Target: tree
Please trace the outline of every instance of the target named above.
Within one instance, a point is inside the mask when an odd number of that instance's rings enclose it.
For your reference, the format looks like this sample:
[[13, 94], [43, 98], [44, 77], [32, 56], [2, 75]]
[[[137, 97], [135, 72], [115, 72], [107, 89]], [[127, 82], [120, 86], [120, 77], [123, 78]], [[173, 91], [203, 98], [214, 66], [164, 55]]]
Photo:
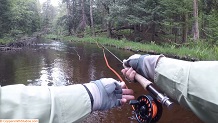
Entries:
[[[67, 15], [66, 14], [67, 21], [66, 26], [67, 24], [68, 31], [68, 35], [71, 35], [75, 33], [76, 29], [74, 25], [75, 23], [75, 17], [74, 19], [75, 15], [74, 12], [75, 14], [75, 8], [76, 10], [75, 6], [76, 8], [76, 0], [71, 0], [73, 1], [69, 0], [63, 0], [63, 3], [66, 3]], [[65, 14], [64, 16], [63, 14], [61, 18], [64, 19]], [[65, 9], [64, 7], [63, 9]]]
[[[60, 24], [64, 24], [68, 31], [70, 35], [78, 33], [84, 33], [86, 26], [90, 26], [93, 34], [93, 29], [99, 30], [95, 32], [107, 32], [107, 37], [116, 37], [116, 33], [120, 33], [119, 30], [124, 29], [130, 29], [128, 38], [129, 37], [136, 41], [141, 41], [146, 42], [143, 40], [152, 41], [159, 41], [163, 42], [167, 41], [177, 43], [185, 43], [189, 40], [188, 38], [193, 36], [198, 39], [199, 39], [200, 32], [204, 34], [206, 38], [216, 37], [217, 32], [218, 32], [214, 25], [216, 25], [217, 16], [216, 12], [218, 7], [217, 0], [192, 0], [194, 1], [186, 0], [122, 0], [67, 0], [62, 0], [66, 6], [62, 8], [67, 10], [67, 13], [60, 15], [57, 20]], [[200, 17], [203, 21], [198, 21]], [[195, 34], [193, 35], [194, 30], [195, 30]], [[95, 29], [93, 25], [93, 24], [95, 24]], [[202, 27], [197, 27], [200, 25]], [[191, 13], [196, 12], [193, 14]]]
[[160, 0], [138, 0], [133, 2], [131, 0], [127, 2], [124, 1], [124, 3], [128, 4], [126, 9], [128, 13], [124, 15], [126, 15], [126, 19], [125, 19], [129, 24], [134, 25], [135, 29], [134, 29], [137, 34], [139, 30], [143, 30], [141, 29], [137, 29], [137, 27], [141, 28], [142, 27], [148, 31], [145, 31], [145, 33], [151, 32], [151, 41], [155, 41], [155, 37], [157, 34], [158, 29], [159, 31], [163, 18], [163, 13], [162, 15], [163, 8], [164, 10], [162, 3], [161, 4]]
[[85, 31], [86, 26], [87, 26], [89, 14], [87, 13], [91, 13], [88, 11], [90, 10], [90, 6], [88, 5], [86, 0], [81, 0], [83, 1], [77, 0], [63, 0], [63, 3], [65, 3], [67, 8], [67, 13], [68, 23], [67, 23], [69, 35], [70, 35], [78, 33]]
[[10, 26], [10, 11], [11, 7], [10, 9], [11, 5], [10, 0], [0, 0], [0, 38], [4, 36], [3, 35], [7, 33], [7, 31], [8, 33], [11, 27]]
[[188, 0], [164, 0], [160, 2], [163, 4], [165, 9], [164, 10], [162, 13], [163, 13], [164, 17], [163, 24], [162, 22], [163, 27], [162, 29], [165, 35], [161, 35], [164, 36], [165, 40], [172, 41], [173, 41], [176, 43], [180, 42], [185, 43], [187, 42], [188, 38], [188, 33], [190, 28], [189, 26], [191, 23], [192, 17], [189, 16], [192, 11], [193, 7], [192, 6], [192, 1]]
[[13, 0], [12, 2], [11, 0], [10, 18], [10, 24], [11, 28], [10, 33], [11, 31], [12, 36], [29, 34], [29, 35], [36, 31], [38, 31], [40, 27], [40, 21], [39, 12], [37, 4], [37, 1], [33, 0], [25, 0], [27, 1], [19, 0]]
[[43, 3], [42, 8], [42, 15], [41, 13], [42, 19], [42, 25], [45, 31], [46, 29], [47, 31], [51, 28], [52, 24], [52, 22], [53, 22], [57, 12], [56, 13], [56, 9], [53, 5], [52, 7], [51, 0], [47, 0], [47, 1]]
[[112, 5], [116, 4], [116, 1], [114, 0], [110, 1], [112, 0], [97, 0], [95, 1], [97, 6], [98, 6], [98, 10], [99, 8], [101, 13], [100, 15], [102, 16], [102, 26], [103, 24], [105, 28], [106, 26], [107, 33], [107, 37], [111, 37], [112, 35], [112, 29], [111, 31], [112, 25], [112, 20], [111, 13], [112, 15], [111, 10]]
[[81, 0], [81, 4], [80, 2], [81, 6], [81, 12], [82, 18], [79, 25], [77, 29], [79, 31], [85, 31], [85, 29], [87, 25], [87, 18], [85, 12], [85, 4], [84, 0]]
[[95, 36], [95, 31], [93, 19], [93, 0], [90, 0], [90, 15], [91, 27], [91, 31], [93, 36]]
[[193, 37], [194, 41], [198, 40], [199, 38], [199, 29], [198, 25], [199, 27], [198, 20], [198, 0], [193, 0], [193, 14], [194, 18], [193, 33]]

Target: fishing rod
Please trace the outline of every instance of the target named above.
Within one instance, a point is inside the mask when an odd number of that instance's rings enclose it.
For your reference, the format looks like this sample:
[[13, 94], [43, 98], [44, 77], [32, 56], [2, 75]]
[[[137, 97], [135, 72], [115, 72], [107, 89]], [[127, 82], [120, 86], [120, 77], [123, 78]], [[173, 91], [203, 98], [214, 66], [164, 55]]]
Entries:
[[[168, 108], [170, 108], [173, 106], [173, 102], [170, 101], [168, 97], [164, 95], [157, 90], [156, 90], [151, 81], [150, 81], [141, 75], [137, 73], [136, 72], [135, 79], [135, 80], [141, 84], [144, 89], [148, 91], [151, 95], [143, 95], [138, 97], [137, 100], [131, 100], [129, 104], [132, 105], [136, 118], [139, 123], [148, 123], [157, 122], [160, 118], [162, 114], [162, 105], [164, 105]], [[129, 60], [125, 60], [125, 62], [124, 62], [120, 59], [108, 49], [103, 45], [99, 43], [102, 47], [103, 48], [105, 49], [120, 62], [124, 65], [123, 66], [131, 67], [129, 64]], [[103, 51], [104, 53], [104, 50]]]

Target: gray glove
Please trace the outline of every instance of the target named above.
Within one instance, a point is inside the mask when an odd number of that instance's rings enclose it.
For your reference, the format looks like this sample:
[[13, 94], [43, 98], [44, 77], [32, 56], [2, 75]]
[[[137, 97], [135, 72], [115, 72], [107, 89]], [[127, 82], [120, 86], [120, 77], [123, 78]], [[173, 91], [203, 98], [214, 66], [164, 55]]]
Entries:
[[127, 67], [131, 67], [139, 74], [143, 76], [148, 79], [153, 80], [154, 80], [154, 76], [156, 64], [158, 59], [160, 59], [158, 58], [164, 55], [142, 55], [137, 54], [130, 56], [128, 59], [123, 61], [125, 69]]
[[88, 88], [92, 95], [94, 100], [93, 106], [93, 110], [105, 110], [113, 108], [111, 107], [121, 106], [121, 104], [120, 100], [122, 99], [122, 90], [121, 86], [119, 82], [111, 78], [104, 78], [99, 80], [93, 81], [92, 81], [89, 83], [84, 85]]

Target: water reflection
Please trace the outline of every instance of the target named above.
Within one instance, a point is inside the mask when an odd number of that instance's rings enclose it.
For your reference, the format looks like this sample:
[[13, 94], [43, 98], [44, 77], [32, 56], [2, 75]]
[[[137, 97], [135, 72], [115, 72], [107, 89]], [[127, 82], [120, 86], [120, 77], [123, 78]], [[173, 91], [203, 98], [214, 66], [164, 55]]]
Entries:
[[[105, 64], [102, 52], [96, 45], [85, 44], [79, 43], [69, 43], [69, 44], [54, 41], [54, 42], [37, 44], [37, 46], [16, 52], [12, 52], [4, 53], [0, 52], [0, 83], [3, 87], [4, 85], [19, 84], [23, 84], [31, 86], [63, 86], [67, 85], [85, 83], [94, 80], [102, 78], [107, 77], [118, 79], [107, 67]], [[84, 122], [91, 123], [99, 123], [103, 122], [112, 123], [127, 123], [137, 122], [133, 116], [131, 107], [127, 104], [121, 107], [102, 112], [95, 112], [87, 118]], [[164, 109], [163, 115], [160, 121], [161, 123], [165, 123], [174, 122], [181, 123], [186, 122], [197, 123], [201, 122], [194, 114], [176, 105], [172, 111]], [[111, 55], [107, 51], [106, 53], [107, 57], [110, 64], [114, 69], [120, 73], [120, 71], [122, 68], [122, 64], [118, 61]], [[139, 84], [135, 83], [127, 83], [127, 86], [132, 88], [135, 92], [135, 96], [137, 97], [143, 94], [146, 94], [146, 92]], [[134, 53], [127, 51], [123, 52], [114, 48], [107, 47], [108, 49], [121, 59], [127, 58]]]

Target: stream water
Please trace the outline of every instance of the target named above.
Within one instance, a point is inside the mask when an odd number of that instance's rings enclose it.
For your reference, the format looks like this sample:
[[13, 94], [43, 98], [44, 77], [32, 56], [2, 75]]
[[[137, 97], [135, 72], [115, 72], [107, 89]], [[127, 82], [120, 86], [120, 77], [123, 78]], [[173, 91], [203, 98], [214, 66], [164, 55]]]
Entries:
[[[102, 50], [98, 48], [96, 44], [70, 43], [66, 43], [54, 41], [44, 43], [40, 43], [35, 46], [17, 51], [4, 52], [0, 52], [0, 84], [3, 86], [14, 84], [24, 84], [28, 86], [65, 86], [69, 85], [76, 84], [86, 83], [92, 80], [96, 80], [102, 78], [113, 78], [118, 79], [107, 67], [103, 57]], [[84, 123], [102, 123], [100, 122], [109, 123], [137, 123], [131, 108], [128, 104], [124, 105], [124, 106], [110, 110], [101, 112], [94, 112], [84, 120]], [[190, 111], [182, 107], [177, 104], [175, 104], [173, 109], [169, 110], [164, 108], [162, 116], [158, 123], [201, 123], [201, 121]], [[106, 52], [109, 64], [117, 71], [121, 74], [122, 64], [117, 60], [113, 56]], [[121, 59], [127, 58], [134, 53], [133, 52], [120, 50], [113, 48], [108, 47], [108, 49]], [[137, 97], [144, 94], [147, 94], [145, 90], [137, 83], [127, 83], [127, 86], [135, 91], [135, 96]]]

